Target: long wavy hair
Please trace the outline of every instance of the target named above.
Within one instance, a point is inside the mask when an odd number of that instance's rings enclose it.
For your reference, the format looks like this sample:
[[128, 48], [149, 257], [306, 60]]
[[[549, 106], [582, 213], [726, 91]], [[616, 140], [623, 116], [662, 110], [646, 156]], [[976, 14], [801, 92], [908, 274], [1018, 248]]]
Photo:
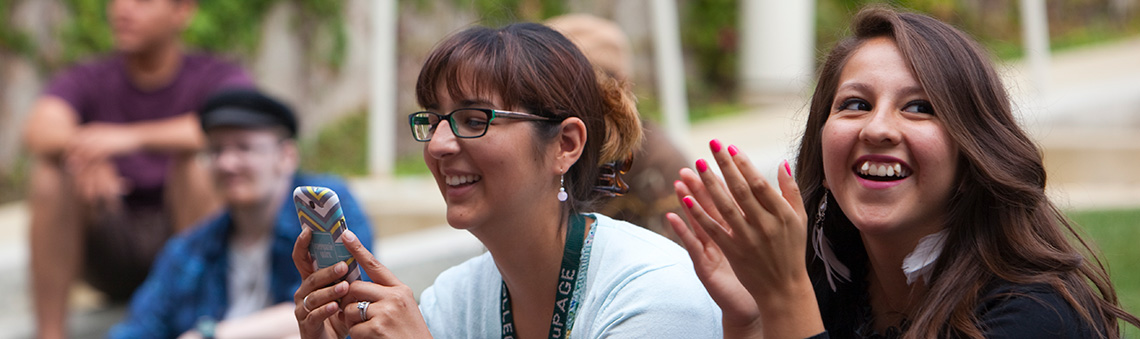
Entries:
[[[1108, 338], [1119, 338], [1118, 318], [1137, 326], [1140, 321], [1121, 307], [1104, 265], [1073, 225], [1045, 195], [1046, 176], [1040, 151], [1015, 121], [1008, 96], [985, 50], [964, 33], [931, 17], [877, 6], [861, 10], [852, 24], [853, 36], [838, 43], [822, 64], [797, 157], [796, 176], [806, 207], [818, 206], [825, 197], [821, 131], [829, 117], [842, 70], [849, 57], [867, 40], [884, 36], [893, 40], [930, 100], [948, 134], [959, 149], [956, 186], [947, 206], [947, 237], [926, 292], [903, 335], [908, 338], [957, 337], [981, 338], [983, 334], [974, 313], [987, 289], [1004, 280], [1015, 284], [1041, 284], [1053, 287], [1078, 313], [1082, 321]], [[858, 231], [848, 220], [832, 197], [822, 225], [838, 256], [853, 270], [853, 279], [832, 291], [828, 285], [822, 263], [816, 260], [809, 244], [809, 269], [825, 319], [834, 318], [841, 322], [854, 321], [849, 313], [864, 293], [868, 259]], [[852, 328], [850, 324], [827, 324], [829, 328]], [[818, 211], [809, 207], [809, 220], [816, 220]]]

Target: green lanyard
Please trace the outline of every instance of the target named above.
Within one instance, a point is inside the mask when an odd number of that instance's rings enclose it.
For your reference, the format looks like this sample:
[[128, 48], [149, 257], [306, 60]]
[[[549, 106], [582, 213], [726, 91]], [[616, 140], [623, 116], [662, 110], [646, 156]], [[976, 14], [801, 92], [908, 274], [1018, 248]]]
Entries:
[[[552, 317], [549, 338], [565, 338], [568, 333], [567, 325], [571, 302], [579, 269], [584, 239], [585, 225], [585, 217], [579, 214], [571, 216], [567, 232], [566, 241], [555, 299], [555, 306]], [[515, 339], [515, 329], [511, 307], [511, 300], [507, 285], [503, 281], [501, 292], [502, 339]]]

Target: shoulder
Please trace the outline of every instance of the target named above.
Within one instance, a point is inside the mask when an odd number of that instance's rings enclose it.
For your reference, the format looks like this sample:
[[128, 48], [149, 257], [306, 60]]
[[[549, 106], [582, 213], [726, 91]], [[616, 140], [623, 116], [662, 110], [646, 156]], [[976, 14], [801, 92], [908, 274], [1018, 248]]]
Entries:
[[1093, 329], [1059, 291], [1047, 284], [1017, 284], [1003, 282], [997, 284], [982, 296], [976, 312], [983, 330], [988, 338], [1020, 338], [1039, 337], [1074, 338], [1095, 337], [1098, 331]]
[[69, 100], [80, 92], [88, 91], [98, 86], [105, 86], [108, 79], [122, 76], [122, 69], [119, 59], [114, 56], [106, 56], [77, 64], [54, 75], [47, 88], [45, 94], [59, 96]]
[[118, 72], [122, 71], [121, 59], [116, 55], [107, 55], [81, 62], [70, 67], [59, 73], [56, 77], [73, 76], [91, 76], [104, 75], [113, 72]]
[[720, 335], [720, 310], [712, 300], [697, 277], [687, 253], [673, 242], [655, 233], [623, 221], [614, 220], [599, 214], [592, 214], [597, 221], [587, 274], [586, 291], [575, 327], [584, 326], [587, 333], [620, 337], [647, 333], [660, 337], [699, 337]]
[[250, 87], [254, 84], [248, 73], [238, 64], [218, 57], [210, 54], [202, 53], [191, 53], [185, 55], [184, 64], [184, 70], [181, 74], [192, 78], [199, 79], [218, 88], [243, 87]]

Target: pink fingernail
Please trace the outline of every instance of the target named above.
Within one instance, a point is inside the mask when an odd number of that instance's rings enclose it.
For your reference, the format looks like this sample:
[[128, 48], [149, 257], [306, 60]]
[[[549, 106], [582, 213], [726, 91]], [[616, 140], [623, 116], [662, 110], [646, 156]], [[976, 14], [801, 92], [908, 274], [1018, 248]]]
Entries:
[[787, 160], [784, 160], [784, 167], [788, 175], [790, 176], [792, 175], [791, 171], [790, 166]]
[[342, 233], [342, 240], [349, 243], [357, 241], [356, 240], [356, 238], [353, 232], [349, 231], [346, 230], [346, 231]]
[[333, 312], [337, 310], [337, 305], [335, 302], [325, 306], [325, 310], [329, 312]]
[[734, 156], [738, 154], [739, 152], [738, 148], [734, 145], [730, 145], [728, 148], [728, 153], [729, 151], [730, 156]]
[[696, 161], [696, 165], [698, 172], [702, 173], [708, 170], [708, 166], [707, 162], [703, 159], [700, 159]]
[[692, 208], [694, 204], [693, 200], [691, 197], [687, 196], [682, 199], [685, 204], [687, 207], [688, 208]]
[[721, 149], [721, 143], [716, 139], [712, 139], [709, 144], [710, 145], [710, 149], [715, 153], [715, 152], [719, 152]]

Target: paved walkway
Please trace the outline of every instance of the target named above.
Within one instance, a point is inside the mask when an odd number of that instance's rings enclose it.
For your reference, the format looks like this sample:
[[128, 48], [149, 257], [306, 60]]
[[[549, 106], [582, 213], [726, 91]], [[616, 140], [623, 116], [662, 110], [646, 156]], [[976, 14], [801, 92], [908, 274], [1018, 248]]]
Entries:
[[[1053, 55], [1051, 84], [1041, 91], [1027, 82], [1024, 67], [1017, 63], [999, 66], [1015, 99], [1020, 119], [1043, 149], [1050, 181], [1049, 192], [1064, 208], [1079, 209], [1126, 207], [1140, 207], [1140, 82], [1140, 38]], [[354, 194], [365, 204], [377, 227], [379, 257], [417, 292], [428, 286], [438, 272], [482, 251], [480, 244], [467, 233], [449, 228], [442, 217], [443, 201], [430, 178], [405, 178], [395, 181], [365, 178], [352, 181]], [[805, 99], [752, 110], [737, 115], [702, 122], [693, 126], [687, 139], [680, 145], [690, 158], [708, 157], [707, 141], [714, 138], [737, 145], [769, 176], [774, 176], [778, 164], [785, 159], [791, 159], [806, 116]], [[0, 302], [8, 310], [0, 315], [0, 338], [26, 338], [32, 335], [32, 321], [27, 278], [27, 213], [23, 203], [0, 206], [0, 219], [8, 228], [0, 234], [0, 287]], [[75, 313], [70, 321], [76, 338], [97, 338], [122, 315], [122, 308], [106, 308], [93, 293], [80, 289], [72, 303]]]

